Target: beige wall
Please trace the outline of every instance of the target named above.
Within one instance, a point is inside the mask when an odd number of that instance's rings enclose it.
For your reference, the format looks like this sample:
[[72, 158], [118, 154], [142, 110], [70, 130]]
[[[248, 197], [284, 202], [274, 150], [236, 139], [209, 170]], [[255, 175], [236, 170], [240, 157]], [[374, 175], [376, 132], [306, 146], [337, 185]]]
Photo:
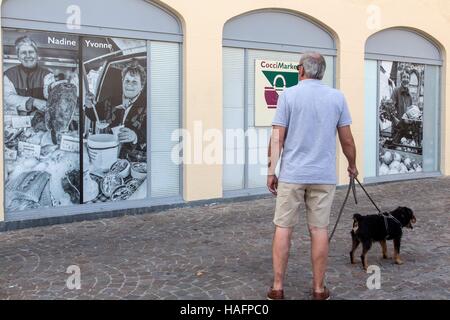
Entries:
[[[245, 12], [267, 8], [285, 9], [306, 15], [320, 23], [335, 35], [338, 46], [337, 73], [337, 85], [345, 94], [349, 103], [354, 121], [352, 128], [358, 148], [358, 166], [362, 177], [364, 166], [364, 49], [367, 38], [380, 30], [393, 27], [408, 27], [419, 30], [425, 35], [436, 41], [440, 46], [444, 60], [448, 61], [448, 54], [444, 48], [449, 48], [450, 42], [448, 32], [450, 25], [450, 2], [446, 0], [437, 1], [401, 0], [394, 1], [348, 0], [323, 0], [319, 2], [296, 0], [273, 1], [267, 0], [247, 0], [213, 1], [199, 0], [194, 3], [181, 0], [167, 0], [163, 2], [170, 8], [175, 8], [185, 22], [185, 65], [193, 64], [198, 65], [202, 63], [217, 67], [216, 72], [205, 69], [198, 74], [192, 66], [185, 70], [185, 85], [186, 95], [185, 124], [188, 129], [192, 127], [192, 121], [202, 119], [212, 128], [222, 128], [221, 107], [222, 86], [221, 61], [221, 51], [217, 46], [221, 41], [222, 26], [230, 19]], [[186, 200], [220, 197], [221, 189], [222, 171], [220, 166], [206, 168], [193, 166], [185, 168], [185, 194]], [[446, 129], [450, 122], [450, 112], [443, 112], [450, 107], [450, 102], [444, 94], [448, 91], [449, 75], [444, 64], [443, 71], [443, 88], [442, 105], [443, 109], [442, 134], [442, 169], [445, 175], [450, 175], [450, 156], [445, 156], [450, 147], [450, 132]], [[380, 23], [377, 29], [371, 28], [370, 4], [380, 8]], [[346, 169], [347, 165], [341, 151], [338, 164], [340, 183], [347, 183]], [[208, 113], [201, 113], [203, 104], [210, 106]], [[202, 180], [196, 178], [199, 174], [208, 177]], [[207, 94], [201, 89], [207, 83]], [[193, 45], [200, 39], [201, 46]], [[192, 77], [189, 72], [195, 73]]]
[[[222, 32], [224, 24], [231, 18], [246, 12], [259, 9], [272, 8], [284, 9], [303, 14], [322, 24], [335, 35], [338, 46], [337, 71], [337, 85], [346, 95], [354, 122], [352, 128], [358, 148], [358, 166], [362, 177], [364, 165], [363, 153], [364, 147], [364, 50], [365, 42], [370, 35], [383, 29], [394, 27], [408, 27], [416, 29], [435, 40], [439, 44], [445, 62], [449, 60], [448, 51], [443, 48], [450, 48], [450, 37], [448, 32], [450, 25], [450, 0], [434, 0], [430, 1], [418, 0], [324, 0], [319, 1], [303, 0], [197, 0], [193, 1], [179, 0], [167, 0], [158, 2], [173, 11], [182, 21], [185, 36], [183, 57], [184, 73], [184, 127], [192, 132], [195, 121], [202, 121], [204, 129], [213, 128], [222, 129]], [[184, 169], [184, 198], [189, 201], [201, 199], [218, 198], [222, 196], [222, 167], [218, 165], [187, 165]], [[450, 175], [450, 156], [446, 154], [450, 147], [450, 112], [444, 112], [450, 109], [450, 101], [445, 93], [450, 91], [450, 77], [445, 64], [442, 69], [443, 81], [442, 112], [442, 170], [445, 175]], [[368, 10], [370, 5], [377, 5], [380, 10], [380, 27], [376, 29], [367, 27], [372, 18]], [[339, 167], [339, 181], [344, 184], [347, 180], [346, 169], [346, 162], [340, 152]], [[3, 181], [3, 171], [0, 169], [0, 181]], [[0, 202], [3, 203], [3, 193], [0, 193]], [[0, 222], [3, 215], [3, 209], [0, 209]], [[0, 153], [0, 164], [4, 155]], [[4, 136], [0, 135], [0, 145]]]

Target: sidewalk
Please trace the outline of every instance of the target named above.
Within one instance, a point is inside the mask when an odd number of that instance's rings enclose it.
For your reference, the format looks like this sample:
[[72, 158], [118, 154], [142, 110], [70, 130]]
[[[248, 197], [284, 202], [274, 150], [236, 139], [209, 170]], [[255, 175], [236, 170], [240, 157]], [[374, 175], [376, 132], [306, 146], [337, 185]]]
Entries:
[[[272, 278], [271, 244], [273, 231], [272, 219], [275, 201], [272, 196], [264, 199], [199, 207], [175, 209], [159, 213], [83, 222], [0, 233], [0, 299], [264, 299]], [[365, 273], [360, 264], [350, 265], [348, 253], [351, 247], [352, 214], [358, 212], [364, 214], [377, 212], [358, 187], [358, 206], [350, 198], [331, 245], [327, 283], [335, 299], [450, 299], [450, 178], [438, 178], [368, 186], [368, 190], [382, 210], [391, 210], [399, 206], [408, 206], [414, 210], [417, 220], [414, 230], [405, 229], [400, 253], [405, 264], [400, 266], [381, 258], [381, 247], [376, 243], [369, 252], [369, 264], [381, 267], [381, 290], [369, 290], [365, 284], [370, 274]], [[289, 299], [308, 299], [311, 281], [309, 239], [303, 216], [294, 233], [284, 295]], [[79, 265], [81, 272], [81, 290], [69, 290], [65, 284], [69, 276], [66, 271], [70, 265]], [[345, 188], [337, 190], [331, 218], [332, 226], [346, 192]], [[387, 245], [391, 254], [393, 247], [391, 240]]]

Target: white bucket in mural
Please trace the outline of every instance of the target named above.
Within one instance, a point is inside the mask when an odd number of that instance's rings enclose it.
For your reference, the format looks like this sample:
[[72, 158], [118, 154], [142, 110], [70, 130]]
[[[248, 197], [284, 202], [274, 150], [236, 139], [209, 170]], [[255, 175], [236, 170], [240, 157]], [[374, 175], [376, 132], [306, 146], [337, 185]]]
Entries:
[[107, 172], [111, 167], [118, 159], [119, 147], [119, 142], [117, 138], [112, 134], [97, 134], [89, 136], [88, 141], [88, 151], [91, 162], [94, 168], [94, 170], [98, 170], [103, 172]]

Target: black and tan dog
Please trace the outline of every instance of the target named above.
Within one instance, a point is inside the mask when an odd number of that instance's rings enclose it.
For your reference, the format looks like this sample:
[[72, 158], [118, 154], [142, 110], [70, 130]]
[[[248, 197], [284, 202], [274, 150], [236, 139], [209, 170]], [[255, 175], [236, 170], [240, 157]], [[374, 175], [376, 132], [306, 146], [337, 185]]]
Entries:
[[411, 225], [417, 221], [411, 209], [406, 207], [399, 207], [390, 213], [388, 213], [363, 216], [359, 214], [354, 214], [353, 219], [353, 228], [351, 232], [352, 240], [352, 249], [350, 253], [351, 264], [355, 264], [354, 253], [361, 242], [362, 244], [362, 253], [361, 258], [364, 270], [367, 270], [368, 265], [367, 260], [367, 253], [370, 249], [373, 242], [380, 242], [382, 249], [384, 259], [388, 259], [386, 240], [393, 240], [394, 246], [394, 262], [397, 264], [404, 264], [400, 258], [400, 246], [402, 234], [402, 228], [405, 227], [412, 229], [414, 227]]

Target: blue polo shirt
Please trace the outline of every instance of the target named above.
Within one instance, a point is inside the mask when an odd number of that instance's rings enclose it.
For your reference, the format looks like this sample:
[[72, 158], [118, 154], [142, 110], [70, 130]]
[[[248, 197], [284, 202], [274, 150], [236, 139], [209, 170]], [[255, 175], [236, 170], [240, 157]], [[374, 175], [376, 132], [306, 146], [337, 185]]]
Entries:
[[287, 134], [281, 159], [279, 181], [287, 183], [304, 184], [336, 184], [336, 140], [337, 128], [350, 125], [352, 121], [344, 95], [339, 91], [324, 84], [319, 80], [308, 79], [299, 82], [296, 86], [286, 89], [279, 98], [276, 113], [272, 125], [287, 127]]

